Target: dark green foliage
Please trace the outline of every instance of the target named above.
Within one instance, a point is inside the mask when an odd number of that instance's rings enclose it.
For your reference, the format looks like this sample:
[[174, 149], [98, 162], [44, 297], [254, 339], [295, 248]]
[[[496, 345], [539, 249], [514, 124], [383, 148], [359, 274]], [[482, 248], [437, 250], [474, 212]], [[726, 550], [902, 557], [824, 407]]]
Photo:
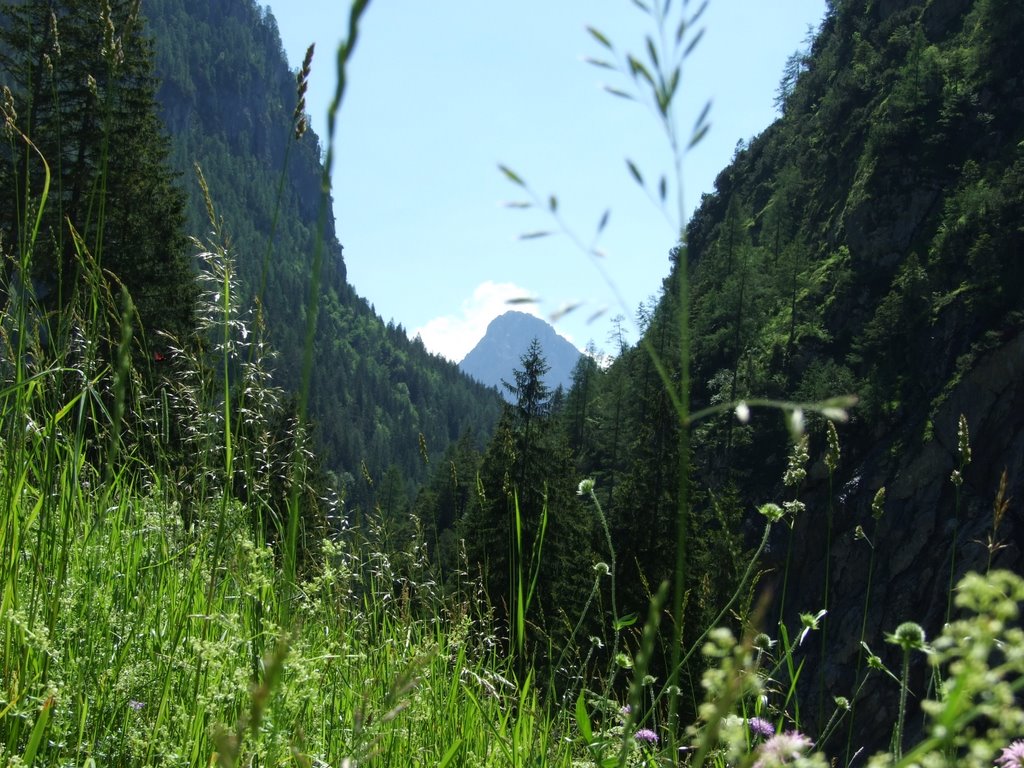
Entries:
[[[195, 289], [184, 231], [184, 199], [168, 166], [168, 142], [156, 113], [152, 46], [138, 15], [138, 2], [97, 2], [93, 0], [35, 1], [4, 5], [0, 41], [5, 85], [12, 89], [17, 131], [30, 139], [38, 153], [21, 137], [11, 136], [6, 161], [0, 168], [0, 228], [4, 244], [16, 253], [29, 255], [47, 307], [62, 311], [78, 304], [81, 313], [98, 296], [93, 278], [100, 274], [108, 292], [116, 297], [122, 285], [130, 294], [138, 315], [131, 317], [136, 338], [155, 348], [167, 346], [155, 335], [158, 330], [183, 339], [193, 332]], [[30, 243], [35, 207], [41, 204], [45, 173], [44, 159], [52, 177], [37, 239]]]
[[[248, 398], [244, 368], [231, 374], [233, 414], [264, 414], [234, 427], [240, 454], [265, 457], [266, 472], [245, 468], [264, 488], [233, 484], [234, 497], [267, 500], [257, 526], [267, 540], [283, 535], [293, 482], [301, 480], [311, 539], [322, 523], [316, 496], [333, 484], [390, 553], [416, 554], [423, 543], [439, 582], [467, 594], [480, 580], [513, 648], [525, 632], [540, 663], [561, 651], [584, 607], [597, 560], [611, 560], [593, 512], [574, 491], [581, 477], [592, 477], [616, 547], [617, 614], [643, 613], [657, 584], [674, 578], [682, 466], [691, 467], [692, 492], [684, 510], [688, 545], [681, 627], [661, 623], [666, 658], [674, 641], [688, 648], [728, 604], [762, 529], [754, 504], [794, 498], [781, 484], [790, 437], [778, 413], [755, 409], [749, 424], [736, 421], [731, 403], [751, 397], [814, 400], [854, 391], [864, 403], [841, 433], [844, 462], [826, 474], [821, 424], [810, 417], [809, 473], [799, 492], [810, 500], [785, 545], [773, 539], [763, 564], [767, 592], [792, 552], [794, 575], [783, 589], [788, 623], [823, 597], [814, 574], [830, 572], [830, 555], [853, 540], [856, 509], [819, 514], [825, 484], [855, 495], [862, 479], [851, 468], [870, 466], [874, 478], [894, 476], [936, 432], [934, 417], [953, 388], [985, 351], [999, 347], [1024, 327], [1024, 119], [1023, 6], [1013, 2], [835, 2], [810, 50], [791, 59], [780, 90], [781, 120], [738, 150], [694, 215], [661, 293], [637, 310], [645, 345], [630, 350], [619, 334], [609, 368], [581, 358], [568, 391], [549, 391], [542, 379], [546, 364], [536, 345], [522, 358], [494, 436], [486, 439], [500, 407], [495, 393], [474, 385], [376, 313], [346, 282], [342, 251], [329, 216], [320, 228], [320, 149], [314, 135], [294, 140], [295, 78], [285, 65], [273, 18], [248, 1], [151, 0], [146, 7], [157, 38], [164, 115], [174, 134], [173, 156], [184, 173], [194, 158], [203, 166], [239, 265], [243, 301], [257, 305], [281, 357], [273, 382], [297, 389], [309, 297], [309, 258], [319, 237], [327, 253], [314, 344], [316, 371], [310, 402], [325, 461], [304, 461], [302, 478], [291, 475], [290, 460], [305, 445], [291, 406], [258, 409]], [[104, 234], [89, 228], [81, 191], [103, 156], [66, 141], [50, 148], [61, 158], [56, 210], [85, 211], [84, 243], [111, 267], [149, 211], [124, 211]], [[89, 111], [86, 91], [39, 95], [34, 125], [48, 125], [60, 103], [86, 136], [101, 135], [97, 115], [116, 115], [128, 125], [152, 87], [143, 67], [132, 99], [107, 99], [110, 111]], [[683, 425], [668, 390], [681, 380], [677, 269], [684, 259], [691, 275], [692, 411], [723, 405], [722, 414]], [[138, 263], [118, 266], [147, 317], [155, 313], [147, 287], [164, 283], [158, 256], [144, 254]], [[110, 197], [172, 205], [173, 187], [118, 180], [120, 158], [108, 160]], [[5, 28], [10, 41], [23, 28], [22, 45], [46, 45], [45, 18], [21, 4]], [[40, 252], [62, 265], [70, 241], [58, 218], [47, 219]], [[138, 136], [117, 138], [154, 164], [163, 151], [144, 120]], [[608, 637], [606, 584], [584, 633]], [[874, 538], [883, 562], [910, 523], [900, 520]], [[21, 190], [16, 172], [39, 188], [39, 166], [5, 166], [5, 189]], [[188, 177], [190, 226], [205, 230], [205, 205]], [[30, 58], [10, 59], [23, 92], [41, 71]], [[699, 662], [691, 661], [680, 679], [689, 704], [698, 700]], [[826, 598], [830, 615], [842, 615], [844, 586], [838, 574]], [[12, 203], [5, 238], [24, 229], [29, 212]], [[748, 622], [750, 595], [742, 595], [724, 621]], [[648, 671], [668, 680], [665, 658], [655, 658]], [[623, 633], [626, 652], [636, 638]]]
[[[864, 402], [841, 432], [844, 459], [834, 483], [860, 483], [851, 469], [870, 459], [875, 478], [895, 475], [932, 437], [932, 419], [976, 358], [1015, 337], [1024, 325], [1024, 275], [1021, 258], [1024, 187], [1024, 60], [1018, 55], [1024, 8], [1018, 3], [876, 3], [854, 0], [834, 4], [806, 58], [792, 60], [781, 95], [785, 114], [762, 134], [741, 147], [694, 215], [685, 237], [692, 295], [692, 410], [748, 398], [817, 399], [853, 392]], [[683, 638], [722, 603], [737, 575], [734, 565], [753, 540], [754, 504], [781, 499], [788, 435], [778, 414], [755, 409], [749, 425], [739, 425], [730, 410], [692, 425], [694, 484], [688, 601]], [[626, 604], [643, 596], [638, 586], [664, 576], [679, 461], [673, 434], [681, 427], [642, 351], [623, 355], [598, 378], [597, 389], [615, 397], [609, 382], [625, 376], [630, 396], [623, 431], [632, 440], [626, 458], [600, 468], [619, 473], [609, 505], [622, 560], [639, 566], [619, 577]], [[812, 603], [828, 542], [819, 514], [797, 519], [793, 557], [801, 599]], [[676, 378], [674, 272], [655, 309], [643, 309], [641, 324], [649, 345]], [[603, 405], [592, 411], [597, 432], [623, 418]], [[811, 463], [825, 452], [819, 423], [812, 419]], [[823, 494], [820, 468], [803, 492]], [[877, 456], [879, 444], [892, 447], [890, 460]], [[772, 553], [764, 567], [783, 566]], [[830, 614], [850, 607], [829, 602]], [[796, 619], [789, 600], [785, 620]]]
[[578, 461], [594, 450], [593, 415], [594, 400], [596, 393], [595, 381], [598, 374], [598, 367], [594, 357], [596, 351], [592, 344], [588, 349], [588, 353], [580, 357], [573, 371], [571, 387], [565, 397], [565, 403], [561, 415], [570, 448]]
[[[479, 574], [498, 615], [512, 627], [518, 609], [522, 609], [529, 625], [540, 631], [559, 652], [582, 612], [593, 574], [592, 531], [585, 508], [575, 492], [578, 481], [571, 453], [555, 417], [550, 414], [551, 394], [542, 381], [548, 367], [535, 340], [521, 359], [521, 367], [514, 372], [514, 383], [506, 384], [514, 401], [506, 407], [494, 436], [484, 454], [479, 473], [479, 497], [459, 523], [473, 575]], [[533, 644], [530, 653], [541, 653], [544, 643]], [[536, 578], [535, 595], [529, 600], [534, 574]]]
[[473, 513], [471, 509], [479, 503], [478, 476], [481, 460], [479, 440], [472, 432], [466, 431], [457, 442], [451, 444], [441, 460], [434, 464], [431, 478], [418, 494], [414, 504], [414, 512], [423, 532], [429, 558], [435, 566], [440, 582], [456, 588], [465, 569], [459, 535], [463, 520]]
[[[835, 2], [808, 52], [792, 59], [780, 96], [785, 114], [759, 137], [743, 144], [695, 213], [660, 296], [640, 308], [637, 319], [646, 343], [633, 350], [620, 345], [606, 370], [583, 359], [557, 416], [581, 477], [593, 477], [618, 550], [618, 603], [623, 612], [642, 610], [657, 583], [672, 576], [679, 510], [680, 422], [651, 354], [662, 360], [669, 383], [680, 379], [676, 265], [685, 257], [691, 278], [692, 411], [754, 397], [815, 401], [852, 392], [864, 403], [840, 431], [844, 459], [834, 478], [835, 488], [859, 487], [852, 470], [885, 443], [910, 456], [931, 433], [930, 419], [977, 357], [1016, 335], [1024, 324], [1022, 241], [1024, 214], [1024, 64], [1012, 42], [1024, 22], [1024, 6], [1004, 3], [886, 3]], [[778, 412], [754, 408], [749, 424], [739, 423], [730, 409], [689, 426], [693, 448], [685, 606], [680, 631], [684, 646], [694, 640], [729, 600], [762, 528], [755, 504], [792, 499], [781, 483], [790, 437]], [[488, 503], [466, 517], [466, 533], [478, 531], [483, 541], [508, 540], [509, 498], [524, 472], [521, 445], [528, 408], [516, 426], [509, 412], [484, 458], [482, 477]], [[848, 517], [832, 532], [810, 511], [795, 522], [793, 564], [803, 577], [790, 585], [810, 606], [822, 596], [815, 591], [826, 547], [853, 533]], [[484, 563], [495, 596], [510, 589], [508, 547], [478, 545], [476, 560]], [[823, 495], [821, 419], [809, 414], [811, 477], [800, 495]], [[785, 547], [773, 540], [764, 564], [767, 590], [783, 564]], [[746, 620], [751, 595], [743, 595], [731, 616], [739, 624]], [[691, 665], [683, 679], [696, 686], [698, 668]], [[850, 608], [829, 598], [829, 613]]]
[[[699, 307], [720, 307], [736, 289], [722, 274], [727, 231], [714, 232], [724, 199], [731, 210], [735, 196], [765, 212], [750, 233], [770, 254], [765, 274], [777, 275], [761, 297], [760, 319], [751, 317], [756, 350], [752, 368], [784, 373], [739, 394], [791, 395], [820, 388], [803, 379], [812, 366], [819, 378], [825, 362], [866, 398], [871, 415], [912, 407], [920, 421], [950, 374], [950, 363], [973, 346], [988, 328], [1005, 326], [1020, 308], [1022, 272], [1017, 254], [1020, 244], [1022, 106], [1009, 85], [1024, 76], [1019, 61], [1003, 52], [1004, 32], [1023, 23], [1020, 9], [976, 3], [956, 19], [939, 19], [916, 2], [881, 19], [877, 8], [852, 2], [839, 4], [825, 21], [806, 70], [792, 89], [786, 116], [738, 154], [732, 167], [719, 178], [719, 194], [705, 201], [688, 232], [691, 262], [695, 264], [696, 324], [710, 323], [698, 334], [694, 394], [696, 407], [716, 401], [715, 371], [729, 352], [730, 318], [715, 319]], [[701, 354], [703, 339], [711, 349]]]

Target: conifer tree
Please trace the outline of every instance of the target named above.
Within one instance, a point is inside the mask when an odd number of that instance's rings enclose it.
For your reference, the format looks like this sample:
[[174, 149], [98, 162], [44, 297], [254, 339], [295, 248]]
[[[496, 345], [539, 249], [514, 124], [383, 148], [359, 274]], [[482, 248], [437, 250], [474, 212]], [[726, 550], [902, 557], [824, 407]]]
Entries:
[[592, 344], [588, 346], [587, 353], [581, 356], [574, 367], [571, 386], [566, 396], [566, 406], [563, 418], [567, 432], [569, 444], [575, 456], [579, 458], [592, 452], [592, 430], [590, 424], [593, 418], [593, 403], [596, 387], [595, 383], [598, 373], [598, 368], [595, 358], [596, 350]]
[[24, 251], [30, 234], [26, 212], [41, 203], [45, 157], [52, 179], [32, 257], [33, 272], [44, 287], [50, 308], [63, 311], [88, 292], [85, 272], [103, 275], [112, 298], [126, 288], [137, 310], [137, 318], [151, 343], [157, 330], [183, 337], [192, 331], [195, 291], [184, 231], [184, 198], [168, 167], [168, 142], [155, 112], [151, 41], [144, 35], [138, 0], [29, 0], [0, 7], [0, 46], [4, 83], [13, 93], [17, 130], [38, 148], [37, 155], [23, 138], [12, 139], [9, 162], [4, 163], [0, 188], [0, 225], [5, 241]]
[[529, 607], [529, 623], [545, 629], [550, 640], [563, 641], [581, 609], [593, 563], [591, 536], [585, 511], [576, 495], [575, 467], [565, 435], [550, 412], [551, 392], [542, 380], [548, 368], [536, 338], [514, 372], [514, 382], [505, 385], [516, 401], [507, 406], [481, 464], [479, 486], [482, 498], [464, 518], [462, 532], [467, 541], [467, 555], [482, 576], [489, 596], [500, 614], [514, 615], [517, 581], [537, 575], [536, 593]]

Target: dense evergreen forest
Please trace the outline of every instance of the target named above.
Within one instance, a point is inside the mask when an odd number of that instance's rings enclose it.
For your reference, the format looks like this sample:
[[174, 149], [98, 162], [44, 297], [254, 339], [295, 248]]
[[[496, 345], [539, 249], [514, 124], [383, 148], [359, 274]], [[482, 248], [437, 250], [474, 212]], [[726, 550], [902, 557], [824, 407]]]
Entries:
[[[1024, 498], [1024, 171], [1024, 6], [1014, 0], [835, 0], [808, 49], [793, 53], [778, 89], [779, 120], [738, 149], [668, 255], [661, 294], [636, 310], [642, 341], [630, 347], [619, 332], [607, 366], [582, 356], [567, 390], [546, 387], [547, 362], [535, 341], [499, 397], [382, 320], [347, 282], [316, 137], [304, 124], [303, 67], [290, 71], [272, 16], [250, 0], [49, 0], [0, 6], [0, 57], [7, 158], [0, 168], [0, 245], [3, 249], [0, 380], [0, 746], [30, 765], [39, 754], [59, 763], [238, 765], [251, 741], [250, 763], [348, 764], [349, 756], [408, 764], [414, 731], [423, 764], [624, 765], [701, 764], [709, 748], [720, 765], [826, 765], [814, 747], [858, 764], [853, 748], [891, 751], [871, 765], [904, 765], [904, 740], [936, 745], [932, 765], [953, 765], [973, 749], [960, 722], [996, 734], [974, 751], [979, 766], [1024, 722], [1018, 711], [1023, 637], [1001, 634], [1024, 598], [1024, 561], [1024, 530], [1012, 500]], [[951, 658], [991, 650], [1001, 669], [969, 691]], [[932, 732], [911, 690], [945, 701], [950, 717]], [[991, 689], [1003, 698], [964, 715], [948, 708]], [[995, 620], [958, 625], [961, 597]], [[956, 684], [948, 688], [913, 650], [936, 655]], [[308, 353], [312, 367], [306, 424], [300, 394]], [[984, 585], [954, 589], [972, 571], [995, 575]], [[789, 737], [784, 757], [756, 748]]]
[[[133, 297], [142, 336], [154, 344], [160, 332], [183, 337], [193, 330], [196, 292], [183, 227], [182, 196], [167, 165], [168, 142], [155, 112], [151, 41], [138, 30], [140, 22], [123, 4], [87, 15], [79, 4], [69, 3], [67, 8], [26, 3], [7, 6], [0, 25], [0, 57], [7, 89], [8, 128], [32, 137], [34, 151], [2, 166], [3, 206], [0, 223], [6, 242], [24, 253], [28, 229], [36, 232], [33, 274], [46, 306], [64, 318], [91, 301], [94, 288], [80, 257], [109, 274], [108, 291], [123, 283]], [[34, 212], [25, 192], [50, 185], [50, 204]], [[57, 19], [67, 13], [82, 16], [82, 22], [58, 34]], [[112, 17], [125, 18], [125, 35], [115, 38], [108, 32]], [[6, 261], [4, 287], [12, 285], [16, 260]], [[59, 338], [68, 331], [60, 322], [52, 329]], [[96, 186], [102, 178], [104, 195], [96, 195]]]

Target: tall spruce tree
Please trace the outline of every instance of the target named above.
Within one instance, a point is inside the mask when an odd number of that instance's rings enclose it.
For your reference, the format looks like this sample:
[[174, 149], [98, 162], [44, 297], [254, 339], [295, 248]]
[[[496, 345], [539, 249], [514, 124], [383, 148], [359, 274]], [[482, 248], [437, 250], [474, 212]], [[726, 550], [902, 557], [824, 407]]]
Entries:
[[[544, 632], [554, 648], [560, 649], [582, 609], [593, 567], [593, 535], [586, 512], [575, 492], [577, 480], [571, 450], [557, 420], [550, 412], [551, 393], [542, 380], [548, 368], [538, 341], [534, 340], [506, 388], [516, 400], [506, 407], [493, 438], [484, 455], [479, 476], [480, 502], [468, 511], [461, 525], [470, 562], [476, 564], [489, 596], [501, 617], [515, 617], [519, 599], [530, 603], [521, 607], [529, 625]], [[546, 643], [537, 643], [530, 652], [539, 652]]]
[[[156, 330], [182, 337], [192, 331], [195, 291], [184, 232], [184, 198], [167, 164], [168, 142], [155, 111], [151, 42], [144, 34], [138, 0], [29, 0], [0, 6], [0, 57], [3, 85], [10, 89], [16, 113], [9, 157], [0, 174], [0, 231], [12, 250], [31, 254], [33, 271], [51, 308], [61, 313], [97, 287], [86, 275], [100, 275], [112, 298], [126, 288], [138, 312], [135, 321], [152, 341]], [[43, 205], [39, 234], [32, 243], [29, 211]], [[46, 201], [40, 198], [47, 166], [52, 179]]]

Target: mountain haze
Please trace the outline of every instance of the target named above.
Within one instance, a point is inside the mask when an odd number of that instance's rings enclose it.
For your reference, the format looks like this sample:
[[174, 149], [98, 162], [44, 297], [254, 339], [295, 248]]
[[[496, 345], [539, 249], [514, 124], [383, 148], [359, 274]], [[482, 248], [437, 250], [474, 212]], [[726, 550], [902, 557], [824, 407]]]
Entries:
[[490, 321], [484, 336], [459, 364], [460, 370], [483, 384], [501, 389], [503, 381], [512, 381], [512, 371], [520, 366], [520, 359], [527, 351], [533, 338], [538, 339], [549, 370], [543, 381], [552, 391], [561, 386], [566, 389], [571, 385], [573, 371], [581, 355], [576, 347], [558, 334], [553, 327], [542, 319], [528, 313], [509, 311]]

